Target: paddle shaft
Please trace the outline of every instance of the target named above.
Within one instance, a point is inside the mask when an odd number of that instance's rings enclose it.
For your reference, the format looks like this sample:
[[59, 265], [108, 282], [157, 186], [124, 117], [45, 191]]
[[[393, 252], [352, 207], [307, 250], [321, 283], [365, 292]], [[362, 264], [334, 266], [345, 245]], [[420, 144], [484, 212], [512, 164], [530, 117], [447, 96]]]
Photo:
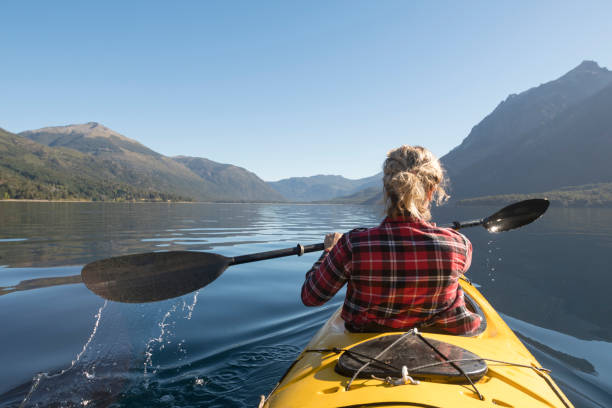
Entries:
[[462, 228], [471, 227], [482, 225], [485, 221], [485, 219], [478, 219], [474, 220], [461, 222], [456, 221], [451, 224], [444, 225], [444, 227], [448, 228], [452, 228], [456, 230], [458, 230]]
[[[230, 259], [228, 266], [241, 264], [276, 258], [291, 256], [296, 255], [300, 256], [306, 253], [320, 251], [324, 249], [324, 243], [320, 243], [318, 244], [306, 245], [306, 246], [299, 244], [295, 247], [249, 254], [244, 255], [231, 258]], [[463, 222], [455, 222], [450, 225], [445, 226], [457, 230], [461, 228], [477, 226], [482, 225], [484, 221], [482, 218], [478, 220], [475, 220]]]
[[295, 247], [263, 252], [249, 254], [230, 258], [229, 266], [234, 265], [270, 259], [295, 255], [301, 256], [305, 253], [320, 251], [324, 249], [324, 243], [315, 244], [304, 246], [299, 244]]

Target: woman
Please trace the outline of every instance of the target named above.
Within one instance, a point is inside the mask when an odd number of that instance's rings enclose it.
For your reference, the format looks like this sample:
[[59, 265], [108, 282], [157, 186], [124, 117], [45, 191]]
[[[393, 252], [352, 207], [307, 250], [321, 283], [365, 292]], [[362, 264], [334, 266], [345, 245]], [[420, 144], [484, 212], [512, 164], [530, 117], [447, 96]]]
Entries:
[[405, 330], [415, 327], [431, 327], [437, 331], [455, 334], [469, 334], [476, 331], [480, 324], [480, 317], [466, 309], [463, 294], [458, 279], [471, 265], [472, 246], [466, 237], [453, 229], [439, 227], [429, 222], [431, 201], [441, 203], [448, 198], [444, 190], [445, 178], [440, 162], [427, 150], [419, 146], [402, 146], [389, 152], [383, 166], [383, 184], [387, 216], [379, 226], [368, 229], [355, 229], [343, 235], [336, 233], [326, 235], [324, 253], [308, 272], [302, 290], [302, 302], [308, 306], [319, 305], [327, 301], [347, 282], [347, 289], [342, 314], [347, 329], [355, 332]]

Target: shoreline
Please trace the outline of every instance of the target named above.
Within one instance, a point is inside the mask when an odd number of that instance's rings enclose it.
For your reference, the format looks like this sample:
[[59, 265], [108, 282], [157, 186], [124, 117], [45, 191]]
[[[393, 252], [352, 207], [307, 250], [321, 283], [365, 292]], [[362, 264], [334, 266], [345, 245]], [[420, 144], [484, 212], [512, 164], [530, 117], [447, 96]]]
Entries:
[[5, 202], [28, 203], [83, 203], [98, 204], [102, 203], [109, 204], [266, 204], [289, 205], [363, 205], [365, 204], [353, 203], [325, 203], [319, 202], [315, 203], [307, 202], [274, 202], [246, 201], [242, 202], [238, 201], [176, 201], [102, 201], [80, 200], [55, 200], [33, 199], [1, 199], [0, 203]]
[[[276, 205], [293, 205], [308, 206], [327, 205], [340, 206], [344, 205], [357, 206], [370, 206], [375, 207], [379, 204], [348, 203], [326, 202], [269, 202], [247, 201], [242, 202], [238, 201], [139, 201], [102, 201], [80, 200], [55, 200], [33, 199], [1, 199], [0, 203], [63, 203], [86, 204], [163, 204], [167, 205], [176, 204], [217, 204], [230, 205], [253, 204]], [[513, 201], [499, 200], [460, 200], [448, 203], [446, 206], [460, 207], [483, 207], [504, 206], [520, 200], [511, 200]], [[565, 205], [551, 198], [551, 208], [566, 208], [589, 209], [612, 209], [612, 205]]]

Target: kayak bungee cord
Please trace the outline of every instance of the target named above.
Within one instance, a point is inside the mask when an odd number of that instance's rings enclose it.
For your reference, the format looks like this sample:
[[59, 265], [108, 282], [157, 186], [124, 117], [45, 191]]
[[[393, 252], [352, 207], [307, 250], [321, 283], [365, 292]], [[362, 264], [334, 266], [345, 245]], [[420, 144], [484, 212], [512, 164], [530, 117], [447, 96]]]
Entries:
[[[501, 364], [505, 366], [514, 366], [516, 367], [533, 369], [537, 372], [546, 373], [551, 373], [551, 370], [546, 368], [523, 364], [487, 358], [465, 358], [463, 359], [454, 359], [446, 361], [442, 361], [419, 366], [410, 368], [411, 371], [416, 371], [425, 368], [433, 367], [450, 363], [463, 362], [483, 361]], [[337, 354], [343, 353], [347, 354], [351, 354], [368, 359], [380, 364], [399, 371], [402, 370], [398, 367], [364, 354], [347, 349], [333, 348], [335, 349], [312, 349], [304, 350], [305, 353], [310, 352], [314, 352], [325, 353], [329, 352]]]
[[[408, 336], [413, 335], [417, 337], [434, 351], [438, 355], [445, 360], [445, 363], [449, 363], [454, 368], [459, 371], [459, 373], [465, 377], [472, 387], [480, 400], [484, 400], [484, 398], [477, 388], [472, 380], [463, 369], [454, 363], [450, 362], [447, 356], [442, 353], [432, 344], [423, 337], [419, 332], [417, 328], [413, 328], [403, 334], [391, 344], [379, 353], [373, 360], [377, 360]], [[348, 392], [352, 383], [364, 369], [370, 365], [373, 361], [368, 361], [357, 370], [352, 377], [345, 388]], [[405, 384], [409, 382], [414, 385], [418, 384], [418, 382], [414, 381], [409, 375], [408, 367], [403, 366], [401, 370], [403, 383]]]
[[[488, 358], [473, 358], [455, 359], [422, 365], [410, 368], [404, 366], [401, 368], [361, 353], [353, 351], [350, 349], [332, 348], [334, 349], [310, 349], [304, 350], [304, 353], [314, 352], [319, 353], [350, 354], [367, 359], [371, 360], [372, 363], [376, 363], [393, 369], [399, 371], [403, 371], [404, 367], [407, 368], [408, 373], [423, 369], [451, 363], [481, 361], [483, 361], [521, 368], [528, 368], [534, 370], [542, 378], [543, 378], [566, 408], [570, 407], [553, 384], [544, 373], [549, 374], [553, 371], [543, 367], [538, 367], [534, 365], [530, 365]], [[394, 386], [406, 384], [404, 376], [402, 372], [402, 377], [394, 379], [390, 376], [384, 379], [372, 375], [372, 378], [384, 382], [389, 385]], [[267, 401], [267, 397], [262, 396], [260, 408]], [[418, 381], [411, 382], [411, 384], [417, 385]], [[299, 359], [297, 359], [291, 366], [295, 365]]]
[[441, 357], [454, 368], [460, 372], [468, 381], [471, 385], [481, 401], [485, 400], [484, 398], [477, 388], [472, 380], [462, 368], [456, 364], [450, 361], [446, 355], [441, 352], [432, 344], [422, 336], [419, 332], [415, 330], [415, 335], [428, 346], [432, 349]]
[[362, 353], [354, 351], [351, 349], [346, 349], [334, 348], [332, 349], [312, 349], [304, 350], [305, 353], [310, 352], [317, 352], [321, 353], [332, 352], [336, 354], [344, 353], [349, 355], [353, 355], [367, 359], [371, 360], [371, 362], [377, 363], [383, 366], [385, 366], [393, 369], [398, 370], [398, 367]]
[[550, 369], [523, 364], [504, 361], [500, 360], [485, 358], [466, 358], [464, 359], [455, 359], [442, 362], [433, 363], [419, 366], [412, 368], [412, 370], [418, 370], [422, 369], [436, 366], [446, 364], [446, 363], [482, 361], [504, 364], [504, 366], [512, 366], [524, 368], [529, 368], [539, 372], [551, 373]]
[[548, 377], [544, 375], [540, 372], [537, 372], [538, 375], [544, 379], [549, 386], [554, 392], [558, 398], [559, 398], [566, 408], [571, 408], [566, 401], [562, 396], [557, 388], [553, 384], [553, 383]]
[[[384, 379], [372, 375], [372, 378], [386, 383], [393, 386], [407, 384], [405, 380], [408, 373], [431, 367], [461, 362], [485, 361], [488, 362], [502, 364], [505, 366], [511, 366], [523, 368], [528, 368], [533, 370], [541, 376], [565, 406], [569, 408], [569, 406], [549, 380], [543, 373], [550, 374], [551, 370], [546, 368], [489, 358], [477, 358], [451, 359], [410, 368], [404, 366], [401, 368], [378, 359], [392, 347], [388, 347], [384, 351], [377, 356], [373, 357], [347, 349], [336, 348], [328, 349], [310, 349], [304, 350], [304, 353], [315, 352], [319, 353], [352, 354], [370, 360], [366, 365], [373, 363], [388, 367], [403, 373], [396, 381], [391, 376]], [[478, 394], [483, 398], [469, 377], [465, 374], [468, 379]], [[350, 386], [352, 382], [357, 376], [353, 377], [345, 389], [350, 391]], [[419, 381], [411, 382], [416, 385]], [[411, 331], [403, 334], [405, 335], [411, 333]], [[397, 339], [392, 345], [397, 344]], [[405, 370], [406, 368], [407, 372], [401, 372]]]

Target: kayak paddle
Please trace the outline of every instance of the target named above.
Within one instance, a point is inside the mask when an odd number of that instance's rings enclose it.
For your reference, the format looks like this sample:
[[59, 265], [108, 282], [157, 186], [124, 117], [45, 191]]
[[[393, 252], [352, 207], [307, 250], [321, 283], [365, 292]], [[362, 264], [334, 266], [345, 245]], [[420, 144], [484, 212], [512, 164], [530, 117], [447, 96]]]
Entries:
[[[232, 257], [227, 257], [214, 253], [185, 251], [153, 252], [114, 257], [89, 263], [82, 269], [81, 276], [84, 283], [91, 291], [108, 300], [130, 303], [138, 303], [158, 301], [176, 297], [195, 291], [207, 285], [219, 277], [229, 266], [268, 259], [296, 255], [323, 250], [325, 246], [321, 243], [304, 246], [299, 244], [295, 247]], [[511, 230], [533, 222], [547, 210], [550, 201], [543, 199], [531, 199], [512, 204], [483, 219], [454, 223], [448, 227], [456, 229], [481, 225], [490, 232], [499, 232]]]

